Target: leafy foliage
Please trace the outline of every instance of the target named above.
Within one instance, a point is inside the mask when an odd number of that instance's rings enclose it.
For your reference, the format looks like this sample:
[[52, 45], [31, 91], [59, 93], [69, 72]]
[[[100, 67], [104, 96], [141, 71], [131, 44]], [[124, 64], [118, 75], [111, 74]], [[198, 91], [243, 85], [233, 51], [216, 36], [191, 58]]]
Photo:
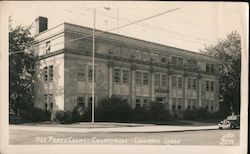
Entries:
[[30, 31], [31, 27], [18, 26], [14, 28], [13, 29], [11, 25], [9, 27], [9, 63], [9, 99], [10, 101], [9, 106], [10, 112], [14, 112], [15, 115], [19, 115], [20, 111], [26, 110], [28, 107], [33, 105], [34, 94], [33, 93], [34, 74], [35, 58], [30, 49], [34, 41], [34, 39], [31, 34]]
[[72, 120], [75, 121], [85, 121], [88, 116], [87, 117], [88, 111], [84, 106], [80, 105], [78, 106], [77, 106], [73, 109], [72, 114]]
[[49, 121], [50, 119], [51, 113], [48, 111], [42, 110], [42, 109], [31, 106], [27, 107], [29, 108], [25, 108], [25, 110], [20, 110], [19, 115], [20, 113], [20, 117], [24, 118], [24, 119], [28, 121], [26, 122], [36, 122]]
[[129, 118], [130, 120], [131, 112], [131, 108], [127, 101], [123, 99], [120, 97], [113, 96], [110, 98], [105, 98], [98, 103], [98, 106], [96, 110], [96, 120], [99, 121], [127, 121]]
[[210, 113], [207, 108], [197, 108], [193, 110], [187, 109], [185, 110], [183, 115], [183, 119], [188, 120], [198, 120], [213, 119], [218, 119], [224, 117], [218, 112]]
[[51, 115], [51, 120], [54, 121], [59, 122], [63, 124], [72, 123], [72, 115], [71, 111], [56, 110], [58, 111], [53, 111]]
[[226, 39], [222, 40], [223, 39], [219, 40], [218, 44], [214, 46], [206, 46], [204, 50], [200, 51], [208, 55], [214, 56], [220, 59], [219, 71], [220, 83], [220, 94], [223, 99], [223, 100], [220, 106], [221, 111], [226, 115], [231, 114], [231, 112], [235, 112], [237, 114], [241, 113], [240, 112], [240, 86], [241, 64], [241, 37], [235, 30], [228, 35]]

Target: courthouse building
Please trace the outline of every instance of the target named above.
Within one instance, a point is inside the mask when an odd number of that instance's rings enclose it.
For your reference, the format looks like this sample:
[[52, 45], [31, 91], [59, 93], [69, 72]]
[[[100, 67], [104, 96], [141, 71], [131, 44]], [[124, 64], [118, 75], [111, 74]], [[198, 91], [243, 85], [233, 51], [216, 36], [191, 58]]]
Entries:
[[[120, 96], [127, 100], [130, 105], [134, 108], [138, 106], [144, 107], [148, 107], [150, 103], [159, 102], [164, 104], [165, 108], [173, 113], [180, 113], [188, 108], [192, 110], [199, 107], [207, 107], [209, 111], [214, 112], [219, 109], [219, 90], [218, 67], [219, 60], [209, 56], [181, 49], [150, 42], [107, 32], [96, 30], [95, 49], [95, 75], [94, 79], [95, 83], [95, 104], [98, 105], [98, 101], [105, 97]], [[51, 29], [47, 29], [47, 18], [41, 17], [36, 19], [36, 53], [39, 57], [36, 64], [35, 97], [35, 106], [47, 110], [71, 110], [79, 104], [90, 106], [92, 101], [92, 39], [92, 29], [67, 23], [61, 24]]]

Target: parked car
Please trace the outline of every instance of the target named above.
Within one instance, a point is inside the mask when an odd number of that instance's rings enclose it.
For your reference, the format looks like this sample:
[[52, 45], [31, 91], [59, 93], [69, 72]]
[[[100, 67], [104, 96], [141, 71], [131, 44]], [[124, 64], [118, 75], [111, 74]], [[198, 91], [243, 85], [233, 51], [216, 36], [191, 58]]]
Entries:
[[228, 116], [227, 118], [220, 122], [218, 124], [219, 129], [231, 129], [229, 128], [234, 129], [239, 129], [240, 127], [240, 115], [230, 115], [232, 116]]

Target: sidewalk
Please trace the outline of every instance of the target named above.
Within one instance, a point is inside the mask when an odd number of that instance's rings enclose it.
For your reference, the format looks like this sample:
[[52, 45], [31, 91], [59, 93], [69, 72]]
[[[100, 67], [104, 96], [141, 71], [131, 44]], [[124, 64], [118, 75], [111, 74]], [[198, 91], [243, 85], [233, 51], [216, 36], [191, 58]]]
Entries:
[[79, 128], [59, 127], [39, 126], [34, 126], [14, 125], [10, 125], [9, 128], [12, 129], [38, 131], [66, 132], [86, 133], [148, 133], [167, 132], [174, 132], [191, 131], [208, 130], [212, 130], [217, 129], [219, 128], [215, 125], [209, 126], [177, 126], [155, 125], [130, 127], [126, 127], [106, 128]]

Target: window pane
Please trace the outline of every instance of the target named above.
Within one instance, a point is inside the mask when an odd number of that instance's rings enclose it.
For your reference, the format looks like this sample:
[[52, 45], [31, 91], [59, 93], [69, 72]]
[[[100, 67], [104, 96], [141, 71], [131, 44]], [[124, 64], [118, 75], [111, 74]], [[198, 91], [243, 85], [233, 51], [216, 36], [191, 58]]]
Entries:
[[140, 97], [136, 97], [136, 106], [139, 107], [141, 106]]
[[140, 85], [141, 83], [141, 74], [143, 73], [139, 72], [136, 72], [136, 84]]
[[114, 69], [114, 82], [116, 83], [120, 83], [121, 81], [121, 69]]
[[49, 68], [49, 81], [53, 81], [53, 65], [50, 65]]
[[176, 77], [177, 76], [172, 76], [172, 87], [175, 88], [176, 88], [176, 81], [177, 83], [176, 79], [177, 80]]
[[214, 83], [215, 82], [211, 81], [211, 86], [210, 84], [211, 91], [214, 91]]
[[193, 79], [193, 89], [196, 89], [197, 87], [197, 80], [195, 79]]
[[206, 72], [210, 72], [210, 64], [206, 63]]
[[188, 89], [191, 89], [191, 78], [188, 78]]
[[182, 67], [183, 65], [183, 58], [178, 58], [178, 66]]
[[161, 86], [167, 86], [167, 76], [163, 74], [162, 73], [161, 80]]
[[78, 81], [85, 81], [85, 65], [79, 64], [77, 68], [77, 77]]
[[48, 67], [44, 67], [43, 71], [43, 75], [44, 81], [48, 81]]
[[159, 86], [160, 84], [160, 74], [155, 74], [155, 86]]
[[177, 65], [177, 57], [172, 56], [172, 63], [173, 65]]
[[148, 85], [149, 83], [149, 73], [145, 72], [143, 72], [143, 85]]
[[123, 83], [129, 83], [129, 70], [123, 70]]
[[182, 77], [178, 77], [178, 88], [182, 88]]
[[214, 73], [215, 71], [214, 64], [211, 64], [211, 72]]
[[209, 91], [209, 81], [206, 81], [206, 91]]

